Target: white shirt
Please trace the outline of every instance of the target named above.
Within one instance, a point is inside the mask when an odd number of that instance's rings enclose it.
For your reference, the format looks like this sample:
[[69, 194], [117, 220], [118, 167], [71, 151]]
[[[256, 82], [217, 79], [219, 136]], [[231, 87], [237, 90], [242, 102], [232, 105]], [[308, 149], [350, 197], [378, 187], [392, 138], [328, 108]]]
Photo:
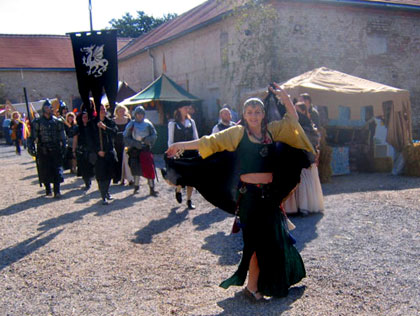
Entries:
[[[176, 126], [176, 122], [172, 120], [168, 124], [168, 147], [172, 145], [174, 142], [174, 131]], [[184, 127], [188, 128], [192, 126], [193, 132], [193, 138], [194, 140], [199, 138], [195, 122], [193, 119], [186, 119], [184, 122]]]

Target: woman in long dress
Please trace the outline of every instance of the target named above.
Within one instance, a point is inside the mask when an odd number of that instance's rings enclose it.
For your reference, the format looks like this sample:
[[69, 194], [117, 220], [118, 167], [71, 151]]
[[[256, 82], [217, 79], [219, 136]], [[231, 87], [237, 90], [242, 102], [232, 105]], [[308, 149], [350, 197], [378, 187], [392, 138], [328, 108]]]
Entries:
[[[298, 122], [296, 111], [287, 93], [276, 84], [275, 89], [269, 88], [286, 105], [287, 113], [283, 119], [266, 124], [264, 103], [256, 98], [249, 99], [244, 103], [242, 124], [196, 140], [171, 144], [167, 151], [168, 157], [174, 157], [187, 150], [197, 150], [204, 159], [202, 163], [218, 153], [235, 152], [238, 160], [240, 181], [238, 187], [236, 203], [243, 233], [244, 245], [242, 259], [236, 272], [229, 278], [219, 285], [224, 288], [234, 285], [243, 285], [248, 275], [248, 281], [243, 293], [254, 301], [262, 300], [266, 296], [282, 297], [287, 295], [289, 287], [305, 277], [305, 270], [303, 262], [288, 232], [285, 215], [279, 207], [282, 200], [298, 182], [301, 168], [309, 164], [301, 159], [302, 149], [313, 153], [313, 148]], [[200, 175], [201, 179], [186, 179], [191, 183], [198, 180], [197, 185], [210, 180]], [[283, 142], [283, 145], [276, 142]]]
[[[306, 215], [310, 213], [316, 213], [324, 211], [323, 195], [316, 161], [317, 161], [317, 154], [314, 158], [313, 162], [309, 168], [302, 169], [301, 176], [301, 182], [296, 188], [296, 189], [284, 203], [283, 206], [287, 214], [299, 214]], [[315, 150], [318, 153], [319, 149], [320, 135], [311, 118], [309, 111], [303, 102], [299, 102], [295, 105], [299, 118], [299, 122]]]
[[112, 183], [118, 183], [118, 181], [121, 181], [121, 185], [124, 185], [125, 179], [123, 174], [124, 154], [125, 150], [124, 139], [123, 133], [124, 133], [126, 127], [130, 121], [131, 117], [126, 107], [122, 105], [117, 105], [115, 108], [113, 121], [114, 121], [118, 130], [114, 140], [114, 144], [117, 155], [118, 163], [117, 161], [115, 175]]

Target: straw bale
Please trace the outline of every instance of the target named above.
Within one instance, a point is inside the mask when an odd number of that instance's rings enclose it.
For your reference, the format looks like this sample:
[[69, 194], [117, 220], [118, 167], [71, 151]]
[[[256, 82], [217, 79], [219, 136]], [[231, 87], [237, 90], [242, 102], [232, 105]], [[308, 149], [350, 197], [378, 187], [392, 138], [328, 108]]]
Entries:
[[326, 183], [330, 182], [332, 174], [332, 169], [331, 165], [332, 159], [332, 148], [326, 144], [326, 131], [324, 128], [320, 128], [319, 130], [321, 134], [320, 146], [319, 163], [318, 165], [319, 175], [321, 183]]
[[393, 165], [393, 161], [391, 157], [375, 157], [373, 163], [375, 172], [381, 172], [388, 173], [392, 171]]
[[419, 177], [420, 175], [420, 143], [415, 143], [406, 146], [403, 151], [403, 155], [405, 163], [404, 170], [404, 174], [410, 176], [415, 176]]

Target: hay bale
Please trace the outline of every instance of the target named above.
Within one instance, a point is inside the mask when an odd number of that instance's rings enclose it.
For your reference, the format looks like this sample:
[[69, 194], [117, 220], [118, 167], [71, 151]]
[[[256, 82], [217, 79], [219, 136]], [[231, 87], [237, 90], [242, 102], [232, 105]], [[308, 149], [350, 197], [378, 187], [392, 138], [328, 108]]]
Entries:
[[330, 182], [331, 178], [333, 172], [332, 171], [331, 163], [332, 159], [332, 148], [326, 144], [326, 131], [324, 128], [320, 128], [321, 139], [320, 142], [320, 151], [318, 163], [318, 168], [320, 180], [321, 183], [326, 183]]
[[390, 157], [375, 157], [373, 163], [375, 173], [376, 172], [388, 173], [392, 171], [393, 165], [393, 159]]
[[404, 174], [410, 176], [415, 176], [420, 177], [420, 143], [415, 143], [413, 144], [407, 145], [403, 150], [403, 155], [405, 164], [404, 167]]

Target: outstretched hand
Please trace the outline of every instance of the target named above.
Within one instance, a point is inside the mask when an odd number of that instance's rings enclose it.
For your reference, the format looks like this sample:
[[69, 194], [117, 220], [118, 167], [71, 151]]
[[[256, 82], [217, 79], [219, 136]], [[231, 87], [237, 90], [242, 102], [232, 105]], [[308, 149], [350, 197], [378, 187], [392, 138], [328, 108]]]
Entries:
[[174, 143], [167, 149], [165, 153], [166, 153], [168, 158], [172, 158], [176, 156], [178, 157], [180, 154], [180, 153], [184, 151], [183, 146], [179, 143]]

